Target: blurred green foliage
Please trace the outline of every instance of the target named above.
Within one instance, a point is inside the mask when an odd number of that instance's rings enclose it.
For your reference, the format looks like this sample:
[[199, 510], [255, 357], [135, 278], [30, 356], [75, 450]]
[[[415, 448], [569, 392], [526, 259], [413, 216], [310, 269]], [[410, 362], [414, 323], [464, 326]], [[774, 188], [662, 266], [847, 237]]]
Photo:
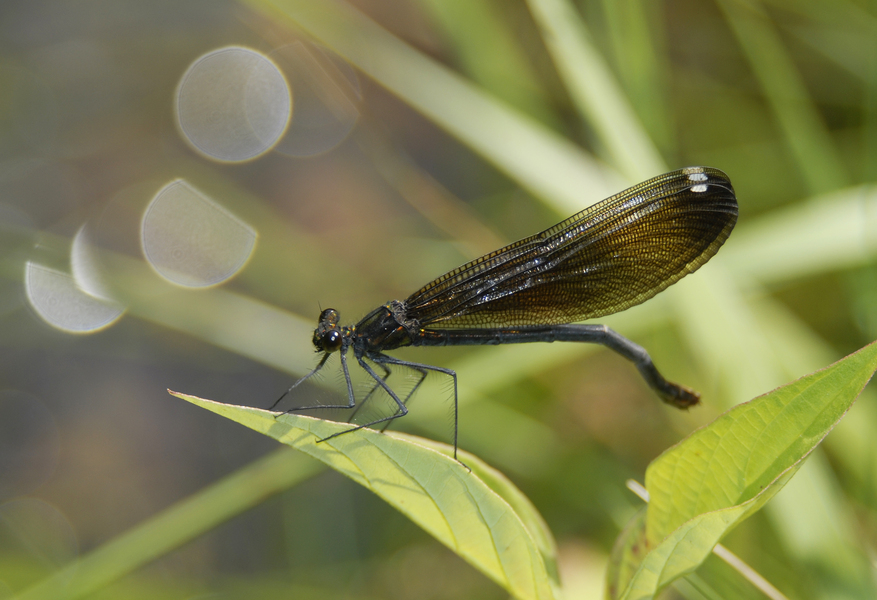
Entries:
[[[7, 2], [0, 10], [0, 168], [2, 367], [0, 466], [0, 597], [24, 590], [77, 560], [105, 560], [109, 584], [89, 597], [502, 598], [506, 593], [369, 493], [331, 473], [303, 481], [308, 469], [226, 487], [208, 513], [200, 503], [216, 480], [236, 483], [281, 460], [265, 456], [273, 444], [166, 396], [166, 387], [234, 403], [267, 407], [294, 377], [314, 366], [309, 337], [320, 307], [335, 306], [349, 322], [390, 298], [400, 298], [466, 259], [544, 227], [634, 182], [669, 168], [702, 164], [722, 168], [734, 181], [742, 213], [736, 232], [712, 263], [648, 303], [605, 322], [645, 346], [666, 376], [702, 391], [704, 406], [683, 414], [661, 406], [624, 360], [593, 348], [553, 345], [399, 352], [401, 356], [454, 368], [460, 377], [460, 445], [506, 473], [534, 503], [558, 540], [560, 575], [569, 597], [597, 597], [612, 540], [641, 504], [624, 487], [660, 452], [729, 407], [834, 361], [877, 337], [877, 167], [877, 14], [870, 2], [802, 0], [641, 1], [362, 0], [353, 5], [333, 0], [249, 0], [241, 4], [92, 2]], [[25, 259], [65, 266], [71, 237], [83, 223], [118, 211], [136, 231], [138, 201], [175, 176], [184, 177], [260, 232], [256, 252], [241, 275], [221, 288], [190, 292], [158, 283], [133, 251], [115, 272], [130, 314], [111, 329], [89, 336], [71, 336], [47, 328], [25, 308], [21, 279]], [[180, 75], [199, 54], [234, 42], [269, 52], [303, 37], [315, 41], [359, 69], [363, 94], [357, 128], [341, 146], [321, 156], [298, 160], [276, 152], [244, 165], [212, 164], [186, 148], [174, 126], [171, 101]], [[873, 598], [877, 457], [877, 405], [869, 390], [785, 489], [725, 543], [791, 599]], [[666, 594], [694, 599], [763, 597], [724, 563], [713, 560]], [[162, 536], [134, 544], [154, 562], [137, 571], [112, 549], [177, 501], [204, 518], [188, 532], [171, 522]], [[431, 378], [400, 427], [441, 441], [451, 439], [446, 388]], [[28, 406], [20, 422], [10, 406]], [[137, 238], [120, 224], [118, 239]]]

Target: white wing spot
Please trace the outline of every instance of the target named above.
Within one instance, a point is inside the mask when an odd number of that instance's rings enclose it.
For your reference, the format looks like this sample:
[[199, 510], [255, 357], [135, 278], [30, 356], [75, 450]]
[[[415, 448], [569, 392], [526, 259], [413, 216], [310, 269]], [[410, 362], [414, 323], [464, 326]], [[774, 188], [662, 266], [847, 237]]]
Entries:
[[703, 184], [697, 184], [699, 185], [694, 185], [690, 188], [692, 192], [699, 193], [703, 193], [707, 191], [708, 187], [707, 185]]

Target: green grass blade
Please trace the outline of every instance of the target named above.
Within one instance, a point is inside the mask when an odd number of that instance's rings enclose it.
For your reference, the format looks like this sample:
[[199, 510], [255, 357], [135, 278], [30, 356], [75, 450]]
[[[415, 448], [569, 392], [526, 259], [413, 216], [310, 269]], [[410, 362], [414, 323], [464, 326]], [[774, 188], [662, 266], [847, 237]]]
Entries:
[[635, 574], [622, 598], [628, 600], [650, 597], [673, 580], [697, 568], [727, 532], [762, 506], [782, 488], [850, 407], [877, 369], [877, 346], [876, 342], [826, 368], [734, 408], [664, 453], [648, 467], [645, 483], [651, 497], [646, 516], [644, 544], [651, 550]]
[[460, 457], [471, 468], [471, 472], [448, 455], [453, 451], [448, 446], [402, 434], [385, 434], [366, 429], [318, 443], [321, 439], [350, 429], [350, 425], [297, 415], [274, 413], [262, 410], [223, 404], [172, 392], [176, 396], [276, 439], [314, 457], [372, 491], [517, 598], [526, 599], [553, 598], [556, 572], [553, 541], [541, 518], [526, 498], [500, 474], [473, 456], [461, 452]]
[[576, 106], [587, 122], [594, 128], [617, 169], [632, 181], [644, 180], [667, 170], [666, 166], [605, 61], [594, 46], [588, 30], [572, 3], [567, 0], [528, 0], [528, 4], [561, 77]]
[[812, 192], [824, 192], [846, 185], [848, 178], [830, 135], [810, 97], [796, 67], [789, 56], [768, 16], [756, 0], [718, 0], [717, 4], [722, 10], [740, 46], [761, 86], [786, 139], [791, 152], [797, 163], [799, 172]]
[[618, 185], [606, 168], [599, 166], [581, 149], [568, 140], [494, 98], [460, 76], [395, 37], [347, 3], [340, 0], [246, 0], [249, 5], [281, 23], [286, 22], [302, 29], [482, 156], [523, 187], [565, 214], [580, 210], [588, 200], [597, 201], [613, 193]]
[[602, 6], [608, 38], [611, 45], [614, 67], [630, 101], [654, 143], [665, 152], [675, 152], [677, 145], [675, 126], [675, 117], [668, 100], [668, 89], [672, 82], [663, 17], [664, 6], [645, 0], [602, 0]]
[[418, 0], [441, 28], [442, 33], [453, 45], [453, 52], [463, 71], [487, 91], [518, 109], [547, 125], [559, 128], [561, 124], [560, 117], [551, 109], [551, 100], [514, 28], [510, 27], [502, 12], [500, 5], [490, 0], [449, 1], [445, 0]]
[[776, 283], [844, 269], [869, 263], [877, 256], [877, 191], [874, 186], [861, 186], [835, 191], [767, 214], [742, 226], [736, 231], [718, 258], [738, 277], [743, 276], [765, 283]]
[[20, 600], [71, 600], [89, 595], [174, 549], [214, 528], [229, 519], [259, 504], [269, 497], [293, 486], [323, 470], [322, 465], [287, 450], [283, 449], [265, 456], [151, 518], [61, 570], [54, 575], [16, 597]]
[[802, 21], [809, 20], [819, 24], [825, 29], [840, 28], [850, 31], [862, 30], [877, 34], [877, 18], [869, 11], [868, 6], [849, 0], [834, 0], [830, 3], [816, 2], [802, 2], [798, 0], [764, 0], [764, 3], [786, 13], [800, 16]]

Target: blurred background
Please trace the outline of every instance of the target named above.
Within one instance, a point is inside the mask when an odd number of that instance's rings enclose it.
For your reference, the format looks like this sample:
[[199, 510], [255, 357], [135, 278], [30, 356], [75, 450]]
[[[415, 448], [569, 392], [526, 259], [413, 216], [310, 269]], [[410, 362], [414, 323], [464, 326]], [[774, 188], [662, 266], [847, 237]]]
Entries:
[[[317, 362], [310, 338], [321, 308], [335, 307], [349, 324], [387, 300], [404, 298], [440, 274], [501, 245], [536, 232], [637, 181], [686, 165], [710, 165], [729, 173], [741, 204], [737, 230], [713, 262], [650, 302], [604, 321], [647, 348], [665, 377], [702, 391], [704, 405], [685, 413], [662, 405], [625, 360], [605, 350], [567, 345], [407, 350], [394, 355], [458, 370], [460, 381], [460, 445], [506, 473], [535, 504], [556, 536], [567, 597], [598, 597], [611, 543], [641, 502], [625, 489], [660, 452], [728, 408], [832, 362], [877, 338], [877, 8], [865, 0], [664, 0], [407, 0], [198, 2], [8, 2], [0, 4], [0, 558], [0, 597], [12, 597], [102, 547], [226, 476], [246, 475], [277, 443], [168, 395], [167, 388], [224, 402], [265, 408]], [[302, 461], [296, 485], [273, 483], [223, 522], [177, 543], [139, 541], [153, 560], [120, 569], [85, 595], [98, 598], [504, 598], [505, 592], [358, 485]], [[790, 598], [877, 598], [874, 558], [877, 535], [877, 408], [872, 388], [783, 492], [725, 542]], [[453, 434], [447, 382], [432, 376], [396, 428], [450, 443]], [[665, 594], [685, 598], [763, 598], [728, 566], [713, 560]], [[322, 383], [338, 383], [335, 368]]]

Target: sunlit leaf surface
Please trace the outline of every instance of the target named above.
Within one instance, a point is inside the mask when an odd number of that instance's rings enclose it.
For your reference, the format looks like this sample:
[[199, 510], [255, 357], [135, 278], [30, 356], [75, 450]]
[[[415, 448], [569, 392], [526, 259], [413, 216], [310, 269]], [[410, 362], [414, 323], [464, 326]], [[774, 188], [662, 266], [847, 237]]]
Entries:
[[[740, 522], [760, 508], [786, 484], [802, 465], [804, 460], [849, 409], [877, 368], [877, 343], [874, 343], [826, 368], [734, 408], [667, 451], [651, 464], [646, 473], [646, 484], [650, 497], [643, 536], [638, 527], [629, 527], [623, 535], [636, 539], [620, 541], [615, 552], [641, 544], [650, 549], [622, 595], [618, 596], [627, 600], [652, 597], [657, 591], [680, 576], [693, 571], [703, 562], [721, 538]], [[630, 552], [626, 550], [612, 562], [617, 573], [609, 574], [616, 590], [624, 589], [623, 574], [631, 568]]]
[[554, 597], [553, 586], [557, 583], [549, 577], [549, 571], [554, 572], [553, 542], [539, 515], [522, 494], [500, 474], [473, 456], [460, 451], [460, 457], [472, 471], [450, 457], [452, 449], [444, 445], [414, 437], [392, 433], [385, 434], [365, 429], [318, 443], [322, 439], [350, 428], [348, 424], [332, 422], [299, 415], [273, 413], [268, 411], [219, 403], [173, 392], [178, 397], [219, 414], [315, 457], [378, 495], [516, 597], [523, 599], [546, 599]]

